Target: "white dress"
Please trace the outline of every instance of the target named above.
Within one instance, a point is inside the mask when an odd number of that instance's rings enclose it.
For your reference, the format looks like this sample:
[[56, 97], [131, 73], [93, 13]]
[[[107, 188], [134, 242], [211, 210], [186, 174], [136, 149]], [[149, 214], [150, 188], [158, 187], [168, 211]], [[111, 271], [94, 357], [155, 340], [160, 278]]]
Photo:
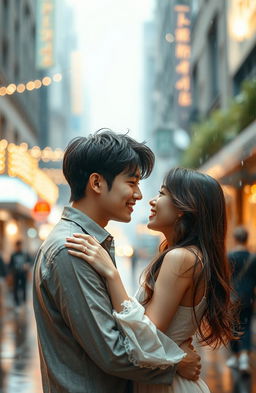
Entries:
[[[193, 307], [179, 306], [168, 330], [163, 334], [157, 330], [155, 326], [144, 313], [145, 311], [144, 307], [138, 302], [136, 298], [132, 298], [123, 304], [124, 308], [122, 312], [118, 313], [114, 312], [114, 317], [121, 328], [125, 336], [125, 345], [130, 361], [141, 367], [158, 368], [166, 368], [177, 363], [187, 355], [178, 347], [183, 342], [195, 334], [197, 327], [193, 313]], [[209, 389], [202, 379], [195, 382], [187, 380], [176, 374], [171, 385], [155, 385], [151, 384], [134, 383], [134, 393], [210, 393]], [[200, 320], [207, 304], [204, 296], [195, 309], [197, 319]], [[141, 298], [142, 291], [137, 297]]]

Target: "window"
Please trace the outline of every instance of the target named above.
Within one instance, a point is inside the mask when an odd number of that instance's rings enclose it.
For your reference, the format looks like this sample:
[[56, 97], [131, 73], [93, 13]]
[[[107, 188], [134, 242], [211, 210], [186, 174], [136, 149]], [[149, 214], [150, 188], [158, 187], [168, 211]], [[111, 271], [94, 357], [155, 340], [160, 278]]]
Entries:
[[193, 121], [197, 121], [199, 116], [199, 110], [198, 106], [199, 100], [199, 90], [198, 71], [198, 67], [196, 63], [192, 71], [192, 93], [193, 97], [192, 101], [193, 105], [190, 116], [192, 122]]
[[218, 95], [219, 91], [219, 82], [218, 78], [219, 78], [218, 66], [219, 62], [218, 49], [218, 44], [217, 23], [217, 19], [215, 18], [209, 31], [208, 35], [208, 39], [209, 61], [209, 71], [210, 93], [210, 97], [211, 101], [214, 101]]
[[9, 51], [9, 47], [7, 39], [3, 39], [2, 43], [2, 47], [3, 63], [4, 67], [7, 68], [8, 66]]
[[6, 118], [4, 117], [5, 116], [0, 114], [0, 139], [4, 139], [5, 138], [6, 130]]
[[241, 87], [242, 82], [247, 79], [250, 79], [256, 77], [256, 46], [255, 46], [246, 59], [234, 77], [233, 86], [233, 90], [235, 95], [239, 94]]

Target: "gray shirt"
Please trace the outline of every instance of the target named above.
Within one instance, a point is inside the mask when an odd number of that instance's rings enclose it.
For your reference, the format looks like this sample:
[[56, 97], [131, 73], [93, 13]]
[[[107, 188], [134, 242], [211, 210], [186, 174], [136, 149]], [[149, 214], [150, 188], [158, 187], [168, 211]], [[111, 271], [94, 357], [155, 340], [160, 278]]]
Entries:
[[44, 393], [127, 393], [131, 391], [129, 380], [155, 384], [161, 383], [170, 384], [174, 373], [174, 368], [170, 367], [164, 370], [143, 368], [137, 367], [130, 362], [125, 350], [123, 335], [118, 329], [112, 314], [113, 310], [104, 279], [86, 262], [70, 255], [64, 245], [66, 238], [74, 233], [87, 233], [95, 237], [111, 255], [113, 260], [113, 239], [107, 231], [102, 228], [80, 211], [71, 207], [65, 207], [61, 220], [41, 247], [36, 258], [34, 271], [33, 294], [34, 310], [37, 324], [38, 340], [43, 387]]

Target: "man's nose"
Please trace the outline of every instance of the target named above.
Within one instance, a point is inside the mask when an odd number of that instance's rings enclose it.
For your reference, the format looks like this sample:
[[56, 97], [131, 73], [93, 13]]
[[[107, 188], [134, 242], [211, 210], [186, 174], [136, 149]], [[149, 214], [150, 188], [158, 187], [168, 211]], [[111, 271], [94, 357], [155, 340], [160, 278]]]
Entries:
[[133, 198], [137, 200], [141, 200], [142, 198], [142, 194], [139, 188], [133, 193]]

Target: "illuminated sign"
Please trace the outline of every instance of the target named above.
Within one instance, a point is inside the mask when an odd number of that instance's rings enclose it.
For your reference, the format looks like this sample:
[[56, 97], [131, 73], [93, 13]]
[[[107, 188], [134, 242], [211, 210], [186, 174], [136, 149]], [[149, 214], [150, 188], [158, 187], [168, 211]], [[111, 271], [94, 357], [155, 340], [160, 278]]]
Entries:
[[54, 66], [54, 28], [55, 0], [37, 0], [37, 24], [36, 47], [36, 64], [38, 69], [46, 69]]
[[256, 0], [230, 0], [229, 5], [229, 30], [232, 38], [239, 42], [240, 42], [251, 37], [255, 34], [256, 30]]
[[51, 211], [51, 207], [47, 201], [43, 200], [38, 200], [34, 206], [33, 211], [32, 213], [34, 218], [38, 221], [43, 221], [47, 218]]
[[12, 143], [9, 143], [5, 140], [0, 140], [0, 174], [4, 174], [6, 173], [11, 177], [18, 178], [31, 187], [37, 194], [41, 198], [45, 200], [51, 205], [55, 204], [58, 198], [58, 187], [54, 183], [38, 166], [38, 160], [30, 154], [26, 143], [24, 143], [19, 146]]
[[175, 69], [177, 77], [175, 85], [178, 94], [177, 99], [178, 105], [181, 107], [190, 107], [192, 103], [191, 92], [190, 62], [191, 54], [191, 21], [189, 17], [190, 13], [190, 6], [179, 4], [181, 5], [176, 5], [174, 9], [176, 13], [175, 40], [175, 49], [176, 65]]

